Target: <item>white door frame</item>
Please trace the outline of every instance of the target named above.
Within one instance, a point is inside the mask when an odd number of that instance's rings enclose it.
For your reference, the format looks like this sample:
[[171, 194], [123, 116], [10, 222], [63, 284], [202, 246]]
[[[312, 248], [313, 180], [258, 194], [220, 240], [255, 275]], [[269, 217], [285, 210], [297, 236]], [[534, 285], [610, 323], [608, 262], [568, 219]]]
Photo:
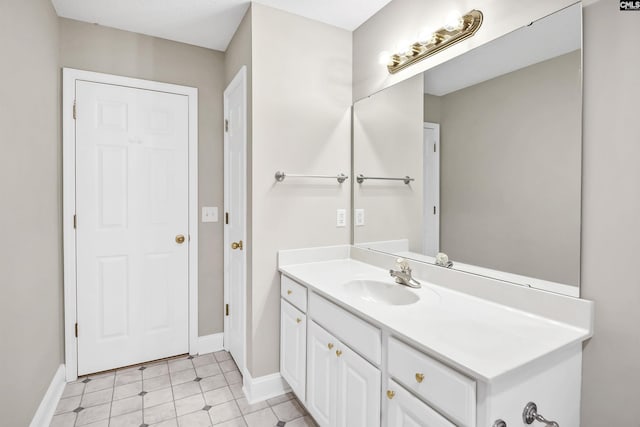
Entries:
[[[230, 90], [240, 86], [242, 90], [243, 96], [242, 114], [244, 118], [244, 124], [243, 159], [245, 174], [247, 171], [247, 118], [247, 73], [246, 66], [243, 66], [234, 77], [225, 90], [223, 95], [224, 113], [223, 121], [227, 119], [229, 114], [227, 98], [227, 94]], [[247, 378], [246, 362], [247, 342], [246, 338], [247, 334], [246, 309], [246, 254], [243, 271], [244, 274], [240, 288], [240, 298], [242, 302], [239, 308], [240, 313], [242, 336], [241, 338], [242, 342], [241, 359], [239, 368], [244, 378]], [[228, 301], [229, 291], [228, 261], [230, 256], [230, 250], [231, 240], [226, 227], [224, 227], [224, 285], [223, 312]], [[227, 188], [229, 166], [228, 161], [229, 148], [228, 133], [224, 132], [224, 212], [228, 212], [227, 208], [229, 205], [229, 196]], [[244, 233], [242, 240], [246, 243], [247, 217], [246, 211], [247, 205], [247, 184], [245, 180], [244, 199], [245, 212], [242, 213], [242, 226]], [[228, 316], [224, 315], [224, 337], [223, 341], [225, 350], [226, 348], [228, 328]]]
[[[430, 226], [434, 231], [433, 240], [435, 240], [435, 250], [437, 254], [440, 250], [440, 153], [441, 149], [440, 144], [440, 125], [436, 123], [424, 122], [423, 129], [423, 142], [424, 148], [423, 171], [423, 192], [423, 200], [424, 205], [423, 210], [423, 222], [424, 226], [423, 235], [423, 252], [425, 252], [432, 242], [427, 237], [426, 231]], [[424, 129], [433, 129], [435, 137], [434, 147], [427, 147], [424, 141]], [[428, 171], [433, 171], [433, 175], [438, 179], [434, 180], [428, 179]]]
[[[67, 68], [63, 68], [63, 218], [63, 264], [65, 356], [66, 372], [66, 381], [73, 381], [77, 379], [77, 340], [75, 336], [75, 327], [77, 320], [76, 296], [77, 292], [76, 269], [76, 244], [74, 223], [76, 196], [76, 173], [75, 142], [76, 138], [74, 114], [76, 81], [86, 81], [182, 95], [187, 96], [189, 112], [188, 122], [189, 178], [189, 280], [189, 354], [197, 354], [198, 332], [198, 151], [198, 89], [189, 87]], [[83, 114], [82, 106], [78, 106], [78, 114]]]

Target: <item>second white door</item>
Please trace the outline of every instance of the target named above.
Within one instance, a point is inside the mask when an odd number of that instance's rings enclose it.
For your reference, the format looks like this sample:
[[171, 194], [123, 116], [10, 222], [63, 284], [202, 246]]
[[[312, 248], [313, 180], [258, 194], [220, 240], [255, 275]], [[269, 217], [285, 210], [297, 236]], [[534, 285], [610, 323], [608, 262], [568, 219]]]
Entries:
[[188, 100], [187, 96], [91, 82], [76, 81], [77, 118], [76, 123], [77, 300], [78, 344], [78, 375], [100, 371], [185, 353], [189, 351], [188, 216]]
[[246, 121], [246, 68], [243, 67], [226, 89], [223, 96], [224, 100], [225, 131], [224, 138], [224, 203], [225, 207], [224, 258], [224, 298], [225, 302], [224, 347], [228, 350], [243, 374], [245, 369], [245, 303], [246, 253], [247, 245], [245, 229], [246, 225], [246, 142], [247, 138]]

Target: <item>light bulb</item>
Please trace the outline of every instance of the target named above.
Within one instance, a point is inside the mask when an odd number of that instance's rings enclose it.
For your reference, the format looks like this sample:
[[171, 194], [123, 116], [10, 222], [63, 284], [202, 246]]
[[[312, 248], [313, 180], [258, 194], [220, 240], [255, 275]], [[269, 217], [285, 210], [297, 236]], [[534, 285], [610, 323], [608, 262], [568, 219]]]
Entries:
[[384, 51], [379, 54], [378, 59], [378, 63], [381, 65], [388, 65], [392, 63], [392, 56], [388, 51]]
[[409, 41], [405, 40], [403, 40], [397, 44], [396, 51], [399, 55], [410, 56], [413, 54], [413, 50], [412, 45]]
[[463, 25], [463, 20], [462, 16], [460, 12], [455, 10], [449, 13], [445, 22], [444, 28], [448, 31], [453, 31], [461, 29]]
[[424, 28], [418, 33], [418, 37], [417, 39], [419, 43], [423, 45], [427, 45], [433, 43], [434, 39], [434, 31], [430, 28]]

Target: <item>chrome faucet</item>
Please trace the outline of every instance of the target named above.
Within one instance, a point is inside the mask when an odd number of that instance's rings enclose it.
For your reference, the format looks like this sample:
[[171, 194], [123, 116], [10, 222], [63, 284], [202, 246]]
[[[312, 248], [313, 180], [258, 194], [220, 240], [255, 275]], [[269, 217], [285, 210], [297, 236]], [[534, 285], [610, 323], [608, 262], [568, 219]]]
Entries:
[[401, 270], [397, 271], [390, 269], [389, 271], [390, 275], [395, 278], [396, 283], [411, 287], [412, 288], [421, 288], [421, 283], [415, 279], [411, 276], [412, 271], [407, 261], [401, 257], [396, 260], [397, 266]]

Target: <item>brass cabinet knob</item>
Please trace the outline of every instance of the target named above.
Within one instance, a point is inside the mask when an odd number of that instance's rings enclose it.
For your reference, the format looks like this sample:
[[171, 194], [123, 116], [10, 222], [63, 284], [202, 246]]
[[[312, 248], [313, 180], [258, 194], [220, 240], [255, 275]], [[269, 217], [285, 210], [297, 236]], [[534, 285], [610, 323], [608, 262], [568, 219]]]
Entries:
[[422, 373], [416, 373], [415, 376], [415, 378], [418, 383], [422, 383], [425, 377], [426, 376]]
[[342, 355], [342, 351], [340, 350], [336, 350], [336, 354], [338, 358], [339, 357]]
[[296, 318], [296, 322], [299, 323], [303, 320], [299, 318]]
[[185, 236], [180, 234], [175, 237], [175, 239], [176, 243], [180, 244], [184, 243], [185, 239]]
[[393, 399], [395, 396], [395, 392], [391, 390], [387, 390], [386, 394], [388, 398], [389, 399]]
[[331, 343], [327, 343], [329, 344], [327, 345], [330, 350], [335, 346]]
[[287, 295], [291, 295], [292, 294], [292, 290], [287, 290]]
[[243, 250], [243, 241], [241, 240], [238, 242], [234, 242], [231, 244], [231, 248], [234, 250], [240, 249], [238, 250]]

